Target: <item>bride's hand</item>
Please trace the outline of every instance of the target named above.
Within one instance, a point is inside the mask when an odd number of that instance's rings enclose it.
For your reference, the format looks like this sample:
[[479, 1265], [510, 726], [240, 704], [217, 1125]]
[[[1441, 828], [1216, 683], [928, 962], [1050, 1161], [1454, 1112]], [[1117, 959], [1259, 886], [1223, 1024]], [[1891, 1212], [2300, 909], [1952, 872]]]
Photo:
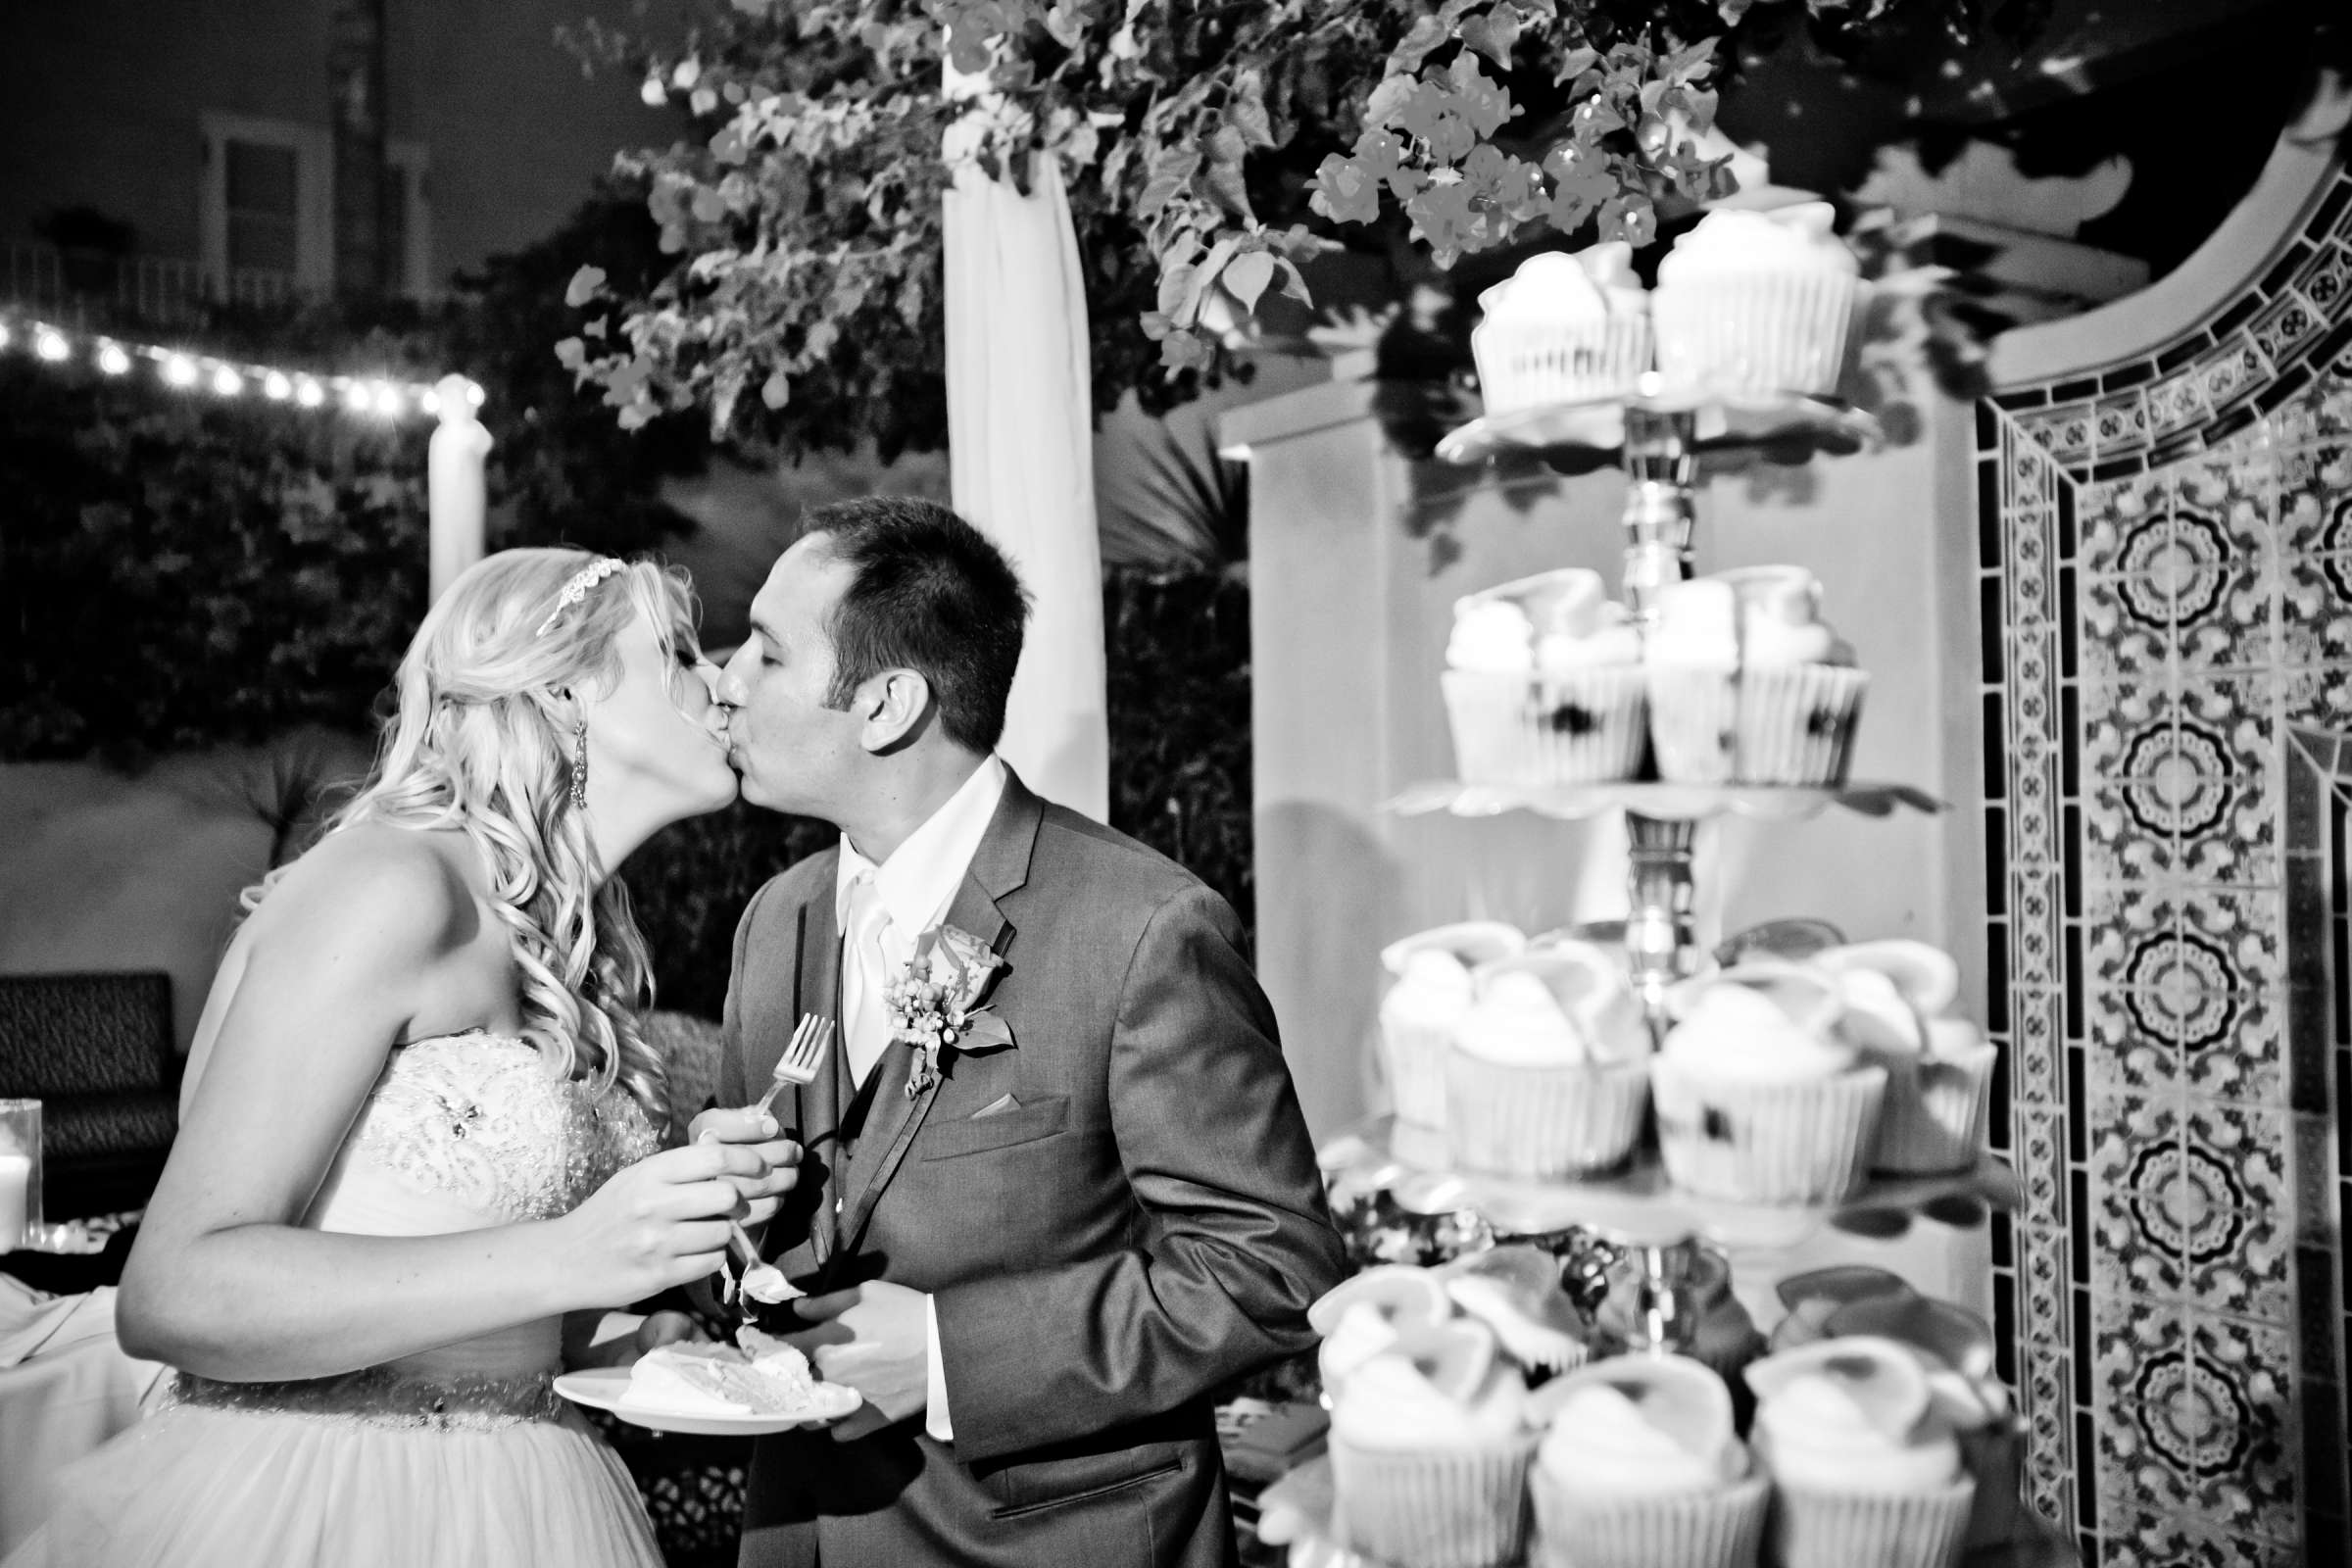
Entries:
[[738, 1183], [749, 1205], [742, 1218], [747, 1226], [756, 1227], [773, 1216], [783, 1196], [796, 1185], [802, 1151], [800, 1145], [781, 1136], [775, 1117], [748, 1108], [709, 1108], [695, 1117], [688, 1131], [689, 1143], [716, 1142], [750, 1149], [760, 1156], [766, 1167], [764, 1179], [755, 1184]]
[[765, 1177], [766, 1165], [753, 1149], [711, 1142], [659, 1152], [621, 1170], [571, 1212], [553, 1222], [566, 1291], [578, 1293], [580, 1306], [619, 1306], [710, 1275], [719, 1268], [727, 1240], [727, 1221], [742, 1214], [741, 1181]]

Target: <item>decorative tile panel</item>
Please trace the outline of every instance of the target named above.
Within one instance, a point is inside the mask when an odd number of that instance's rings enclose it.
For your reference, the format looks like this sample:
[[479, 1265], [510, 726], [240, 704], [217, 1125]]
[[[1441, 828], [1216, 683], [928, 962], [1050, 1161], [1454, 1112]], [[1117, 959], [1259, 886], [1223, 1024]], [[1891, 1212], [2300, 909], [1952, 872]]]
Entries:
[[2352, 1507], [2342, 1216], [2352, 1177], [2352, 898], [2345, 887], [2352, 793], [2352, 178], [2339, 172], [2303, 233], [2246, 294], [2143, 362], [2001, 393], [1979, 417], [1986, 735], [1998, 941], [2009, 1143], [2024, 1197], [1995, 1277], [2030, 1442], [2028, 1496], [2101, 1563], [2269, 1565], [2340, 1555]]

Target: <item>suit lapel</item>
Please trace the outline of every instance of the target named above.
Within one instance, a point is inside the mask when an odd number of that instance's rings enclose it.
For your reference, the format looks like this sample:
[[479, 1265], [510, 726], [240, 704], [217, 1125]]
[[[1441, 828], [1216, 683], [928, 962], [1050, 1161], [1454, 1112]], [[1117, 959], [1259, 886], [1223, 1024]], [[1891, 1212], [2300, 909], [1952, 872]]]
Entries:
[[[1015, 932], [997, 902], [1025, 883], [1044, 806], [1007, 767], [1004, 792], [944, 920], [980, 940], [1004, 956]], [[874, 1066], [876, 1099], [861, 1136], [855, 1196], [841, 1221], [839, 1257], [848, 1255], [858, 1248], [876, 1204], [896, 1174], [939, 1093], [937, 1081], [910, 1102], [902, 1089], [913, 1060], [911, 1047], [893, 1044]], [[999, 977], [999, 987], [1009, 978], [1009, 969]]]

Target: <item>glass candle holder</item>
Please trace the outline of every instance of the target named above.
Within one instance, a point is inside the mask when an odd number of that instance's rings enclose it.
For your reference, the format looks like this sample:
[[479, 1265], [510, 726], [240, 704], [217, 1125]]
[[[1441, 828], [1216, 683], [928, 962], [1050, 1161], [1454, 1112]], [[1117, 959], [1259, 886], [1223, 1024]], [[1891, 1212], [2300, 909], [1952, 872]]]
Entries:
[[38, 1234], [42, 1225], [41, 1191], [42, 1153], [41, 1102], [36, 1099], [0, 1099], [0, 1251], [20, 1250]]

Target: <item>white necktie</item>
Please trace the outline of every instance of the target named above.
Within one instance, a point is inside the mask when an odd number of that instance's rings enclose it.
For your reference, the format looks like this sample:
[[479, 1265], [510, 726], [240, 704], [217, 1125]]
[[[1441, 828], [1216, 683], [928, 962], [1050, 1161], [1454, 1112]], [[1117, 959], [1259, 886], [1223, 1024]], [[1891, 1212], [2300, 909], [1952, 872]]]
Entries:
[[888, 1046], [889, 1032], [885, 1003], [888, 982], [882, 937], [891, 921], [870, 870], [854, 879], [850, 895], [844, 954], [842, 1009], [847, 1058], [855, 1083], [861, 1084]]

